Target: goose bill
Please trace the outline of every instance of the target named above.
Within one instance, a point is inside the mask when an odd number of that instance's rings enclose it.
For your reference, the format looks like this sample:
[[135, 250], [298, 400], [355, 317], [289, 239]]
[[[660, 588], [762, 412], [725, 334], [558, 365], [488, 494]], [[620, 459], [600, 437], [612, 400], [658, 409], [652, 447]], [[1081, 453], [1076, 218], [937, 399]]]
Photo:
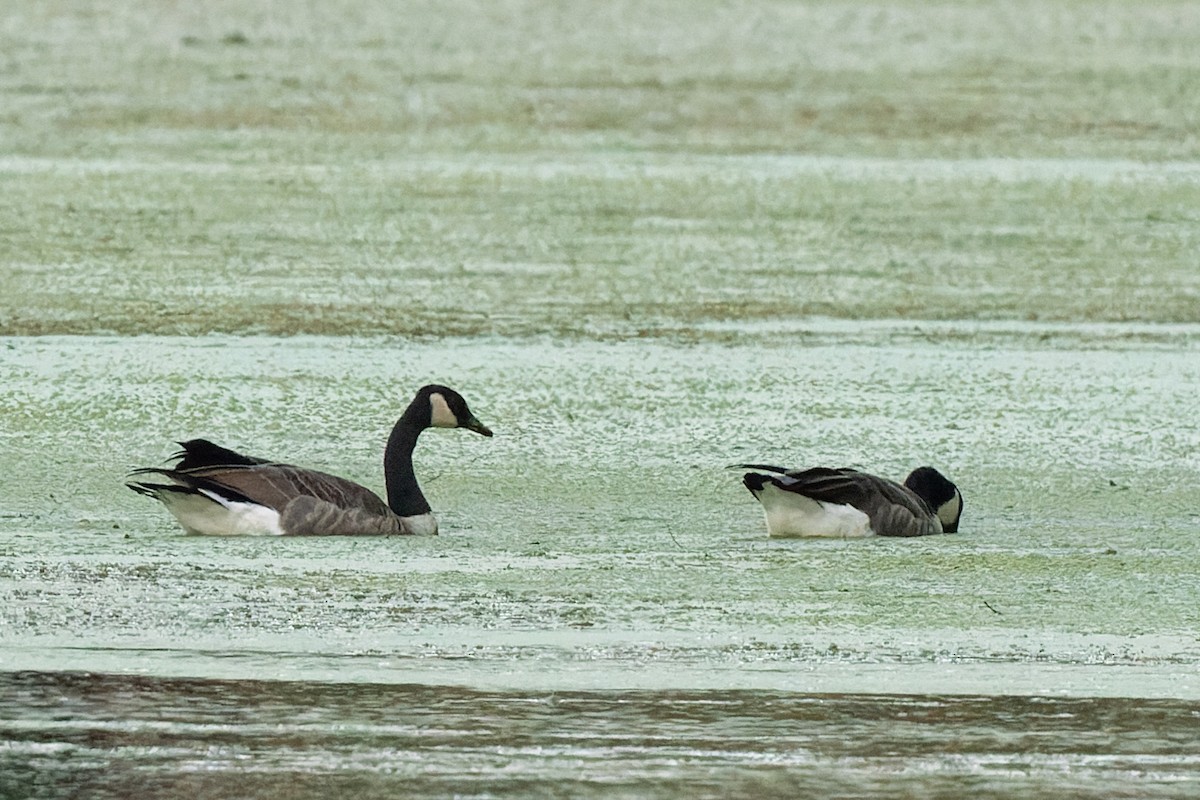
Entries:
[[480, 434], [486, 437], [493, 437], [493, 432], [485, 426], [472, 415], [462, 427], [466, 428], [466, 429]]

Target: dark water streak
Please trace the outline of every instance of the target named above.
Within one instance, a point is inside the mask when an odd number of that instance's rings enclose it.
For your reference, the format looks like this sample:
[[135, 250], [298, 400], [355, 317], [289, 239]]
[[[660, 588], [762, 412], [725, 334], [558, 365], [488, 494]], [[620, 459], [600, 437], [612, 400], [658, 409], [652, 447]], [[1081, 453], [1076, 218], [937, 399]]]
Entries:
[[801, 694], [769, 691], [491, 692], [439, 686], [182, 679], [82, 673], [15, 672], [0, 675], [0, 796], [25, 798], [168, 796], [209, 797], [367, 797], [688, 796], [959, 797], [968, 792], [978, 797], [1187, 797], [1200, 795], [1200, 704], [1173, 700], [857, 694]]

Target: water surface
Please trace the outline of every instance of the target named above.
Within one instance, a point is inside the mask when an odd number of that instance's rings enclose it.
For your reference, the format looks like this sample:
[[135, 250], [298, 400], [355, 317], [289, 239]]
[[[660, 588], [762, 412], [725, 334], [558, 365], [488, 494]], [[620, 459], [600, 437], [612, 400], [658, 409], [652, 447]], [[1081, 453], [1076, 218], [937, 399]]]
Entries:
[[[639, 3], [405, 2], [331, 0], [287, 7], [247, 0], [193, 4], [8, 3], [0, 18], [0, 522], [0, 797], [783, 796], [1195, 797], [1200, 601], [1196, 586], [1200, 308], [1194, 2], [985, 2]], [[431, 431], [417, 451], [419, 475], [443, 526], [436, 540], [218, 540], [184, 537], [163, 509], [120, 486], [128, 468], [157, 463], [190, 436], [337, 472], [377, 488], [387, 429], [421, 383], [455, 385], [497, 437]], [[731, 461], [850, 465], [898, 477], [927, 462], [958, 480], [968, 500], [961, 534], [914, 541], [771, 541]]]
[[[417, 343], [387, 338], [11, 338], [4, 349], [2, 468], [8, 477], [0, 523], [0, 634], [6, 757], [46, 797], [67, 786], [118, 797], [133, 785], [203, 787], [216, 797], [237, 785], [253, 796], [336, 789], [384, 796], [399, 784], [416, 796], [552, 793], [653, 795], [692, 786], [699, 795], [892, 792], [896, 796], [1018, 791], [1035, 795], [1186, 796], [1197, 789], [1195, 731], [1198, 700], [1196, 432], [1184, 425], [1200, 386], [1195, 331], [1186, 326], [809, 323], [670, 341], [586, 342], [481, 339]], [[415, 387], [436, 379], [458, 387], [497, 438], [433, 430], [418, 445], [418, 473], [443, 524], [439, 538], [266, 540], [183, 537], [164, 510], [120, 486], [126, 468], [163, 460], [175, 440], [202, 434], [249, 451], [333, 470], [378, 488], [385, 433]], [[961, 534], [915, 540], [769, 541], [758, 508], [727, 464], [750, 460], [792, 464], [839, 463], [899, 476], [918, 463], [934, 463], [960, 483], [968, 501]]]
[[266, 797], [392, 797], [727, 797], [731, 796], [914, 797], [1119, 797], [1158, 798], [1191, 796], [1200, 784], [1200, 761], [1194, 738], [1200, 707], [1176, 701], [1113, 700], [991, 696], [815, 695], [773, 692], [492, 692], [422, 685], [354, 685], [9, 673], [0, 678], [7, 706], [20, 705], [22, 718], [1, 720], [0, 785], [8, 796], [56, 797], [64, 786], [96, 798], [160, 795]]

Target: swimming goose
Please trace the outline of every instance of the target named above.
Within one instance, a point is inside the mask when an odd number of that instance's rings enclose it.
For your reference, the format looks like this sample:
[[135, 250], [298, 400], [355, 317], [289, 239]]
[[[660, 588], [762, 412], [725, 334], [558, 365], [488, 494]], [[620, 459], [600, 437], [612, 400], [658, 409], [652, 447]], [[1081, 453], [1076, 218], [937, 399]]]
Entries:
[[746, 473], [742, 481], [763, 507], [770, 537], [865, 537], [874, 535], [904, 537], [957, 532], [963, 508], [962, 494], [955, 485], [932, 467], [920, 467], [908, 475], [903, 484], [848, 468], [833, 469], [821, 467], [794, 471], [767, 465], [742, 464], [740, 468], [763, 471]]
[[188, 533], [211, 535], [356, 535], [437, 534], [437, 522], [415, 478], [411, 457], [419, 434], [428, 427], [464, 428], [491, 438], [492, 432], [474, 417], [461, 395], [445, 386], [428, 385], [420, 389], [391, 432], [383, 458], [388, 503], [366, 487], [334, 475], [244, 455], [199, 438], [179, 443], [183, 449], [172, 457], [180, 460], [171, 468], [139, 468], [129, 474], [165, 477], [166, 482], [129, 481], [127, 487], [162, 502]]

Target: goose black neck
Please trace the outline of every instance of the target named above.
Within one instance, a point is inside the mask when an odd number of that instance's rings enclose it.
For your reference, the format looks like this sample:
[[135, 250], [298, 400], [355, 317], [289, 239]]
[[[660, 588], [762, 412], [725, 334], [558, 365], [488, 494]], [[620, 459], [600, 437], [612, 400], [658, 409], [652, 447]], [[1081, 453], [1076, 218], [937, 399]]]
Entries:
[[388, 505], [396, 515], [404, 517], [430, 513], [431, 509], [418, 484], [413, 470], [412, 455], [418, 437], [427, 424], [412, 418], [407, 411], [397, 422], [392, 431], [387, 444], [384, 457], [384, 470]]

